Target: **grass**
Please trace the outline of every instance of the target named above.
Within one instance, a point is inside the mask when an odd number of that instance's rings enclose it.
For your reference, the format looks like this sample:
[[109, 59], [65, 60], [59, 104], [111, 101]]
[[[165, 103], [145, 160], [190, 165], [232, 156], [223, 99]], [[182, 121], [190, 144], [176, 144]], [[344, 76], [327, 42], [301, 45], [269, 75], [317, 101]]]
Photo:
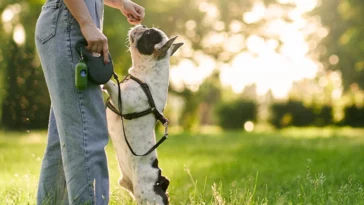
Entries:
[[[303, 129], [292, 128], [279, 131], [249, 133], [237, 132], [219, 132], [171, 133], [170, 138], [158, 150], [160, 165], [164, 174], [172, 181], [169, 190], [171, 204], [237, 204], [331, 204], [346, 205], [364, 204], [364, 193], [363, 189], [364, 179], [364, 130], [357, 130], [346, 128], [311, 128]], [[46, 131], [10, 132], [1, 131], [0, 136], [0, 204], [35, 204], [35, 196], [40, 165], [45, 145]], [[111, 187], [111, 197], [110, 204], [133, 204], [132, 200], [124, 190], [117, 185], [119, 174], [113, 150], [109, 145], [107, 149], [109, 160]]]

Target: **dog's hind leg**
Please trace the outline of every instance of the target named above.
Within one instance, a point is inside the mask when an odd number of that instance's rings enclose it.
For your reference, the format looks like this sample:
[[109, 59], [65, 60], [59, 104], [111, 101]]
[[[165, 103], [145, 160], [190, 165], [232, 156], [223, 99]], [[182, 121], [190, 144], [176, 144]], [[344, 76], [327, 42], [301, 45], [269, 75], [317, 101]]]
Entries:
[[137, 175], [134, 175], [133, 181], [134, 191], [134, 195], [138, 205], [150, 205], [148, 204], [169, 205], [169, 200], [168, 196], [166, 192], [169, 184], [169, 180], [161, 175], [161, 170], [158, 166], [158, 160], [155, 158], [151, 160], [150, 164], [139, 165], [136, 171]]

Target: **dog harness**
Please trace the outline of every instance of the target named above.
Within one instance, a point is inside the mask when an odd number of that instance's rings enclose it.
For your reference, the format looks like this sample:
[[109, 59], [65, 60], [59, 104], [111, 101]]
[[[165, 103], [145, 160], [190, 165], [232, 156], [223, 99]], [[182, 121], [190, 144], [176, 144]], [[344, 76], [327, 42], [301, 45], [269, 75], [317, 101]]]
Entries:
[[[148, 85], [137, 78], [131, 75], [130, 74], [125, 77], [121, 83], [122, 83], [126, 80], [131, 79], [138, 83], [147, 97], [149, 106], [151, 106], [149, 108], [143, 111], [126, 114], [121, 113], [122, 109], [122, 105], [120, 85], [117, 74], [115, 72], [113, 75], [117, 82], [118, 86], [118, 109], [113, 106], [110, 101], [110, 97], [107, 99], [106, 104], [106, 108], [108, 108], [116, 114], [120, 116], [121, 118], [123, 128], [123, 132], [126, 143], [132, 154], [136, 156], [145, 156], [149, 154], [153, 151], [168, 138], [168, 126], [169, 122], [167, 118], [165, 118], [163, 114], [159, 112], [155, 105], [155, 103], [151, 93]], [[136, 154], [128, 141], [126, 136], [124, 123], [123, 119], [130, 120], [142, 117], [152, 113], [155, 117], [155, 118], [161, 122], [165, 128], [165, 131], [163, 137], [152, 147], [144, 154]]]

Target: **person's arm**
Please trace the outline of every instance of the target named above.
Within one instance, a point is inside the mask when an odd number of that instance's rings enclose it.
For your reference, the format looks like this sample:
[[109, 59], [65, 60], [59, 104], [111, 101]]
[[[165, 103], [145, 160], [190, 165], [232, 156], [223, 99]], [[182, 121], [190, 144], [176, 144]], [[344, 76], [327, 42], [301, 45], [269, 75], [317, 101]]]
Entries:
[[127, 17], [128, 22], [133, 25], [141, 23], [143, 21], [145, 13], [144, 11], [145, 9], [139, 5], [135, 3], [130, 0], [104, 0], [104, 4], [113, 8], [115, 8], [121, 11], [122, 14]]
[[81, 29], [82, 34], [86, 40], [88, 44], [89, 45], [85, 48], [88, 50], [92, 52], [103, 54], [104, 58], [104, 62], [106, 63], [109, 61], [108, 56], [108, 42], [106, 36], [98, 29], [93, 21], [91, 16], [85, 3], [84, 0], [64, 0], [65, 3], [67, 7], [70, 11], [73, 16], [79, 24]]

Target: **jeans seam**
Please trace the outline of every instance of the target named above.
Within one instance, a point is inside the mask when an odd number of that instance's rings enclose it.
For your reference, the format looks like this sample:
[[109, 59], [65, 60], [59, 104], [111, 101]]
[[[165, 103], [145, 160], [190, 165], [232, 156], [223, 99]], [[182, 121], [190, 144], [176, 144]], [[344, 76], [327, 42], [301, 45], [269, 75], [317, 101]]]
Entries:
[[80, 91], [77, 91], [78, 96], [79, 100], [80, 109], [81, 113], [82, 126], [83, 134], [83, 144], [85, 156], [86, 172], [87, 173], [88, 185], [91, 198], [93, 199], [93, 197], [94, 197], [92, 184], [93, 184], [91, 179], [89, 165], [88, 153], [87, 146], [87, 140], [86, 127], [86, 123], [84, 115], [84, 109], [82, 94]]
[[[94, 200], [94, 197], [91, 176], [89, 167], [89, 163], [87, 145], [86, 123], [86, 119], [84, 115], [84, 109], [82, 93], [80, 91], [76, 90], [77, 95], [78, 99], [79, 108], [81, 116], [81, 122], [83, 138], [83, 145], [85, 157], [86, 174], [87, 176], [88, 184], [87, 184], [90, 196], [92, 201]], [[66, 41], [67, 41], [68, 55], [70, 58], [70, 62], [72, 66], [73, 64], [73, 58], [71, 46], [71, 26], [69, 26], [67, 30], [67, 37]]]
[[[69, 10], [68, 12], [64, 12], [66, 24], [67, 26], [66, 25], [67, 40], [66, 38], [67, 42], [68, 55], [69, 59], [70, 57], [71, 65], [73, 65], [73, 55], [71, 45], [71, 23], [70, 23], [71, 21], [69, 20], [67, 15], [69, 15]], [[65, 10], [68, 10], [66, 6], [65, 5]]]

